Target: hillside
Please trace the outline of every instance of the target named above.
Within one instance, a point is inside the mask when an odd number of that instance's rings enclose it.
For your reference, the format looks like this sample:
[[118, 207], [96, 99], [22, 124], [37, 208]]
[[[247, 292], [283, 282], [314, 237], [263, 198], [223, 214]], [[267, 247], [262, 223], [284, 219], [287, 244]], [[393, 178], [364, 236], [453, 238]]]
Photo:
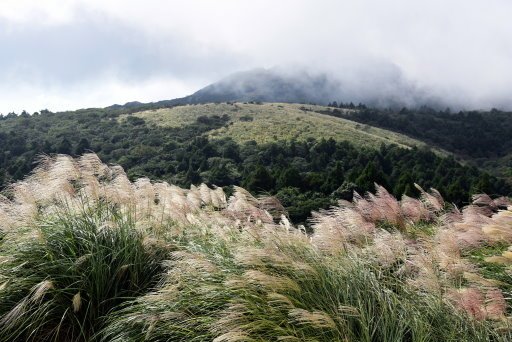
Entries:
[[[293, 220], [305, 223], [312, 211], [334, 205], [340, 199], [351, 200], [354, 189], [360, 193], [371, 190], [375, 181], [382, 184], [398, 197], [404, 193], [413, 196], [418, 196], [414, 181], [424, 187], [434, 187], [440, 190], [450, 202], [460, 205], [468, 203], [472, 194], [482, 192], [497, 196], [512, 193], [511, 185], [472, 166], [460, 164], [447, 153], [400, 134], [337, 117], [342, 110], [319, 106], [292, 104], [223, 103], [215, 104], [177, 106], [139, 111], [137, 106], [83, 109], [75, 112], [52, 113], [47, 111], [33, 115], [8, 116], [0, 119], [0, 182], [4, 187], [13, 181], [21, 179], [31, 171], [41, 154], [66, 154], [79, 155], [89, 151], [95, 152], [106, 162], [121, 165], [132, 179], [143, 176], [182, 186], [203, 183], [224, 187], [229, 192], [231, 187], [242, 185], [255, 194], [264, 193], [276, 195], [282, 202]], [[350, 116], [360, 111], [346, 108], [343, 113]]]
[[386, 110], [381, 110], [373, 108], [362, 108], [358, 110], [347, 110], [345, 103], [337, 111], [334, 107], [331, 112], [335, 116], [401, 133], [450, 152], [467, 162], [472, 163], [502, 177], [512, 178], [512, 112], [502, 111], [495, 109], [488, 111], [460, 111], [454, 114], [449, 110], [437, 111], [431, 108], [425, 107], [417, 109], [410, 109], [404, 108], [400, 111]]
[[[295, 140], [300, 141], [323, 138], [327, 139], [332, 138], [338, 141], [348, 141], [356, 146], [361, 147], [379, 148], [381, 144], [395, 144], [401, 147], [408, 148], [413, 147], [424, 148], [429, 147], [424, 143], [407, 137], [407, 136], [367, 125], [361, 125], [349, 120], [333, 117], [322, 113], [331, 109], [323, 106], [281, 103], [227, 103], [191, 105], [138, 112], [131, 114], [149, 122], [164, 127], [183, 127], [193, 123], [201, 116], [225, 116], [229, 118], [226, 126], [207, 132], [208, 136], [215, 139], [230, 138], [240, 144], [255, 140], [259, 144], [269, 143], [279, 140]], [[354, 110], [345, 109], [346, 114]], [[120, 116], [121, 121], [128, 116]]]
[[[468, 203], [472, 194], [484, 192], [494, 196], [507, 195], [512, 192], [510, 184], [473, 166], [461, 164], [447, 153], [401, 134], [336, 117], [342, 111], [320, 106], [289, 104], [224, 103], [220, 104], [190, 105], [142, 110], [138, 107], [112, 107], [101, 109], [85, 109], [73, 112], [53, 113], [46, 111], [32, 115], [10, 115], [0, 120], [0, 181], [4, 187], [13, 181], [21, 179], [30, 172], [41, 154], [69, 154], [78, 156], [89, 151], [95, 152], [106, 162], [121, 165], [132, 179], [144, 176], [182, 186], [203, 183], [224, 187], [229, 193], [232, 186], [243, 186], [255, 194], [264, 193], [275, 195], [281, 200], [294, 222], [306, 222], [312, 210], [329, 207], [341, 199], [351, 200], [354, 190], [360, 193], [371, 190], [375, 181], [385, 186], [396, 196], [403, 194], [418, 195], [414, 182], [424, 187], [434, 187], [442, 191], [448, 201], [461, 205]], [[355, 115], [359, 110], [345, 109], [347, 115]]]
[[[428, 95], [428, 91], [418, 89], [403, 78], [398, 71], [390, 67], [385, 80], [373, 79], [373, 75], [368, 75], [372, 80], [370, 87], [377, 87], [379, 91], [364, 89], [368, 82], [358, 85], [352, 82], [350, 87], [339, 80], [324, 74], [313, 74], [298, 70], [270, 69], [259, 69], [236, 73], [182, 98], [147, 104], [134, 102], [110, 107], [117, 110], [132, 112], [164, 108], [189, 104], [205, 104], [213, 102], [272, 102], [334, 104], [329, 111], [317, 108], [312, 112], [320, 112], [371, 126], [402, 134], [428, 145], [433, 149], [447, 151], [459, 160], [484, 169], [497, 176], [507, 178], [512, 182], [511, 170], [512, 150], [512, 113], [498, 110], [459, 110], [465, 107], [459, 103], [457, 111], [452, 111], [441, 101]], [[236, 123], [246, 129], [249, 137], [257, 142], [260, 135], [259, 126], [246, 123]], [[289, 128], [279, 125], [262, 126], [263, 131], [274, 131], [278, 137]], [[223, 133], [236, 137], [236, 129]], [[304, 136], [305, 132], [297, 132], [292, 129], [295, 135]], [[270, 134], [264, 134], [267, 142]], [[355, 106], [353, 103], [365, 103]]]

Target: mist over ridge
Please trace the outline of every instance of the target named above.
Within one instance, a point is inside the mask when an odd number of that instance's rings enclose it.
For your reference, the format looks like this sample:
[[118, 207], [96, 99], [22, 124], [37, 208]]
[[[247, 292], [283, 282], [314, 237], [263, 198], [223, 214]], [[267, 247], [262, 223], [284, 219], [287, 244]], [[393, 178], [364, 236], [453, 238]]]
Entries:
[[[3, 52], [0, 57], [0, 113], [47, 110], [58, 111], [104, 106], [135, 101], [145, 103], [184, 97], [235, 72], [264, 68], [278, 74], [282, 80], [265, 81], [261, 76], [252, 83], [258, 90], [248, 88], [243, 97], [237, 87], [245, 82], [232, 80], [234, 87], [225, 87], [241, 98], [247, 98], [250, 94], [272, 99], [276, 90], [282, 99], [362, 102], [379, 107], [424, 105], [467, 110], [512, 109], [512, 52], [509, 42], [512, 31], [512, 3], [506, 0], [480, 1], [418, 1], [392, 0], [384, 2], [375, 0], [347, 1], [332, 0], [232, 1], [215, 2], [202, 0], [192, 2], [149, 0], [144, 3], [132, 0], [121, 0], [17, 1], [5, 0], [0, 3], [0, 43]], [[272, 90], [260, 90], [267, 84]]]
[[399, 109], [404, 107], [415, 108], [426, 106], [436, 109], [444, 109], [448, 107], [455, 109], [477, 109], [475, 108], [466, 108], [459, 101], [444, 99], [432, 90], [419, 86], [414, 82], [404, 77], [399, 68], [388, 63], [385, 67], [359, 70], [347, 69], [342, 72], [327, 72], [304, 67], [283, 67], [259, 68], [233, 73], [181, 99], [176, 99], [177, 103], [191, 104], [232, 101], [245, 102], [252, 101], [269, 102], [310, 103], [325, 105], [334, 101], [344, 103], [364, 104], [373, 107]]

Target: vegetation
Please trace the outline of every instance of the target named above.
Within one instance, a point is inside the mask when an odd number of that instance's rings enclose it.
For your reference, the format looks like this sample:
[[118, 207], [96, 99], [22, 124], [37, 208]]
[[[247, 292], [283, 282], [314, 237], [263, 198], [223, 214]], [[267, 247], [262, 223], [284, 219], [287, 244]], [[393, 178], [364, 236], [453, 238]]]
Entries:
[[[442, 192], [447, 200], [461, 206], [468, 203], [472, 194], [483, 192], [493, 195], [508, 195], [512, 192], [510, 183], [481, 171], [475, 167], [461, 164], [448, 154], [439, 150], [430, 150], [425, 144], [399, 134], [346, 120], [332, 117], [335, 109], [317, 106], [285, 104], [228, 103], [166, 108], [150, 108], [137, 104], [122, 107], [118, 106], [102, 109], [86, 109], [74, 112], [54, 113], [46, 111], [34, 114], [7, 115], [0, 122], [0, 182], [3, 187], [15, 180], [20, 180], [32, 170], [39, 155], [63, 153], [77, 156], [93, 150], [106, 162], [122, 165], [132, 180], [144, 176], [185, 187], [202, 182], [223, 187], [230, 193], [230, 186], [243, 186], [254, 193], [265, 193], [277, 196], [284, 204], [293, 222], [306, 222], [312, 210], [329, 207], [341, 199], [351, 200], [353, 190], [363, 193], [373, 189], [374, 182], [384, 185], [396, 196], [418, 194], [413, 185], [414, 181], [426, 188], [435, 187]], [[341, 113], [356, 117], [359, 109], [337, 109]], [[325, 111], [332, 116], [316, 113]]]
[[403, 196], [399, 202], [381, 186], [377, 192], [314, 215], [312, 233], [307, 235], [302, 228], [291, 225], [273, 198], [256, 198], [242, 188], [236, 188], [229, 200], [221, 189], [203, 185], [186, 190], [166, 183], [152, 183], [143, 178], [132, 183], [120, 167], [103, 165], [95, 155], [87, 154], [77, 160], [64, 156], [45, 159], [33, 175], [10, 187], [10, 199], [2, 199], [0, 226], [4, 235], [0, 250], [0, 340], [41, 341], [243, 341], [251, 340], [274, 341], [506, 341], [511, 339], [507, 283], [488, 278], [471, 257], [486, 247], [501, 255], [494, 262], [508, 262], [511, 258], [505, 247], [512, 245], [512, 211], [501, 210], [512, 203], [504, 198], [493, 200], [487, 196], [476, 197], [474, 204], [461, 211], [447, 206], [439, 193], [418, 188], [420, 199]]
[[431, 145], [451, 152], [467, 160], [471, 160], [480, 164], [485, 163], [488, 169], [495, 171], [499, 174], [511, 177], [510, 171], [512, 167], [510, 156], [512, 152], [512, 113], [494, 109], [488, 112], [482, 111], [461, 111], [453, 114], [449, 109], [438, 111], [428, 107], [422, 107], [418, 109], [382, 110], [360, 106], [356, 107], [349, 104], [339, 104], [344, 109], [333, 109], [323, 112], [331, 115], [344, 118], [365, 124], [398, 132], [427, 143]]
[[164, 127], [181, 127], [193, 123], [201, 116], [226, 115], [229, 119], [229, 125], [214, 129], [207, 134], [211, 137], [217, 139], [228, 137], [241, 144], [251, 141], [261, 144], [276, 142], [278, 140], [293, 140], [300, 141], [323, 138], [327, 139], [332, 138], [338, 141], [349, 141], [357, 147], [364, 147], [379, 148], [381, 144], [395, 144], [404, 148], [413, 147], [426, 147], [426, 144], [403, 135], [370, 126], [363, 126], [351, 121], [318, 113], [326, 110], [326, 107], [310, 105], [275, 103], [222, 103], [187, 106], [182, 106], [134, 113], [135, 116]]
[[[151, 249], [144, 245], [144, 236], [135, 229], [133, 219], [106, 204], [100, 204], [78, 213], [68, 210], [45, 216], [26, 232], [29, 236], [9, 233], [1, 250], [5, 258], [0, 268], [3, 286], [0, 296], [0, 310], [1, 320], [0, 339], [4, 341], [89, 341], [104, 324], [103, 320], [119, 304], [141, 295], [156, 285], [163, 272], [162, 261], [168, 256], [169, 247], [161, 245]], [[34, 233], [38, 235], [38, 239], [33, 238]]]

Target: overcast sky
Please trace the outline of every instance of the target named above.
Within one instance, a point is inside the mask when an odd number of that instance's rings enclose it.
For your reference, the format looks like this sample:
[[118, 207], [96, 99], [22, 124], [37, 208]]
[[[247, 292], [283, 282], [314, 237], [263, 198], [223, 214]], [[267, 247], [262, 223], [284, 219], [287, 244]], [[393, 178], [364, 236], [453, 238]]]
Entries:
[[357, 78], [358, 72], [371, 86], [373, 75], [379, 80], [390, 70], [398, 70], [406, 80], [454, 103], [464, 103], [467, 108], [512, 107], [512, 0], [352, 0], [195, 0], [169, 1], [149, 0], [142, 1], [122, 0], [0, 0], [0, 113], [25, 110], [31, 112], [46, 108], [54, 111], [137, 101], [148, 102], [184, 96], [233, 72], [259, 67], [289, 66], [304, 67], [338, 76]]

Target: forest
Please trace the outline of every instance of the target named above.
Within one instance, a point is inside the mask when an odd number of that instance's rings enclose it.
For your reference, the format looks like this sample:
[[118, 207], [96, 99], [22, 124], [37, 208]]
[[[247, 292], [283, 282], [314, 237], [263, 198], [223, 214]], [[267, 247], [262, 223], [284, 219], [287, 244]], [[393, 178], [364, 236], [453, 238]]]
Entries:
[[[104, 162], [121, 165], [132, 180], [142, 176], [155, 180], [163, 180], [183, 187], [203, 183], [223, 187], [229, 195], [234, 185], [243, 186], [254, 194], [276, 195], [286, 208], [293, 222], [304, 223], [312, 210], [329, 207], [341, 199], [351, 200], [353, 191], [360, 193], [372, 190], [375, 183], [385, 186], [396, 196], [404, 194], [418, 196], [414, 183], [426, 188], [433, 187], [439, 190], [449, 202], [459, 206], [469, 203], [472, 193], [486, 193], [492, 196], [510, 195], [512, 186], [506, 181], [467, 163], [463, 164], [451, 156], [441, 156], [426, 148], [405, 149], [394, 145], [383, 145], [378, 149], [356, 147], [348, 141], [317, 139], [278, 141], [266, 144], [256, 144], [253, 140], [240, 145], [228, 138], [210, 140], [204, 133], [230, 124], [227, 115], [199, 116], [195, 122], [181, 127], [161, 127], [129, 114], [141, 109], [142, 104], [56, 113], [44, 111], [30, 115], [24, 112], [20, 115], [10, 114], [0, 119], [0, 181], [3, 188], [14, 181], [22, 179], [32, 171], [41, 155], [62, 154], [78, 156], [86, 152], [95, 152]], [[393, 114], [396, 120], [385, 120], [387, 112], [360, 108], [360, 111], [350, 112], [349, 119], [405, 132], [420, 131], [421, 127], [399, 120], [402, 114]], [[432, 126], [428, 141], [445, 148], [465, 152], [464, 144], [441, 140], [443, 129], [452, 121], [464, 121], [466, 117], [434, 114], [442, 123]], [[501, 139], [512, 132], [501, 129], [508, 126], [506, 122], [488, 129], [492, 136], [482, 136], [481, 152], [470, 152], [475, 156], [485, 153], [496, 143], [493, 139]], [[488, 116], [475, 114], [474, 120], [469, 120], [465, 132], [477, 131]], [[497, 153], [506, 153], [509, 143], [503, 143]], [[411, 122], [427, 125], [427, 121], [411, 119]], [[454, 130], [454, 137], [460, 136], [465, 130]], [[330, 115], [338, 115], [335, 108]], [[420, 113], [411, 112], [412, 118]], [[502, 115], [498, 112], [488, 115]]]
[[402, 133], [429, 143], [433, 146], [437, 146], [466, 158], [477, 159], [490, 159], [503, 156], [512, 152], [512, 113], [495, 109], [488, 111], [463, 111], [453, 112], [448, 108], [444, 110], [437, 110], [424, 106], [414, 109], [403, 108], [399, 110], [369, 108], [362, 104], [358, 105], [334, 102], [329, 105], [334, 108], [357, 109], [347, 113], [336, 109], [324, 113], [345, 118], [362, 123], [383, 128]]

